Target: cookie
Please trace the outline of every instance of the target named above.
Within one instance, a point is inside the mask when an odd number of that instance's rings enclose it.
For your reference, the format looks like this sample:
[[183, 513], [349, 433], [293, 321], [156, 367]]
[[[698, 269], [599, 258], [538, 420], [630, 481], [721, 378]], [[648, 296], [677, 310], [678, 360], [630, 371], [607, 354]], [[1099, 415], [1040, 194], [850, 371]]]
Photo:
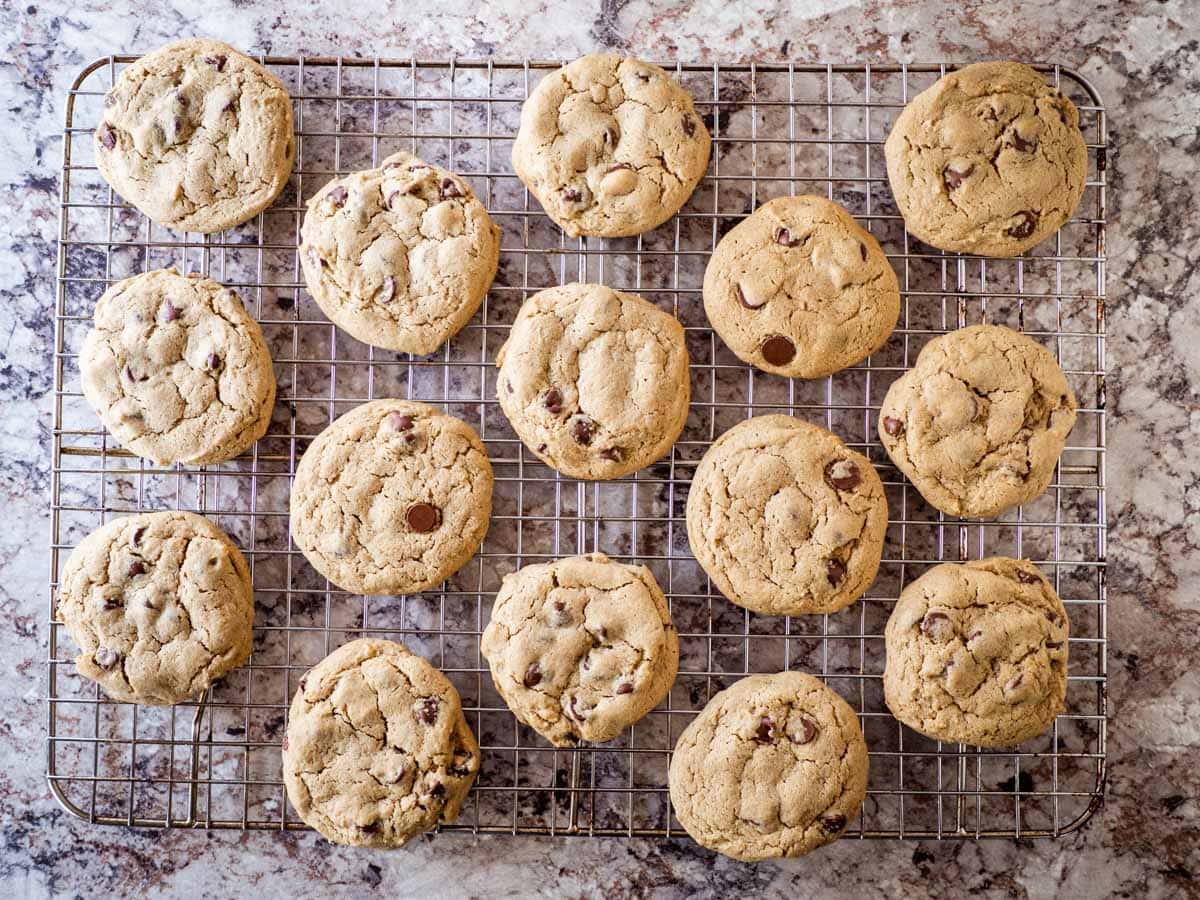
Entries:
[[79, 360], [82, 393], [109, 431], [125, 449], [159, 464], [205, 465], [231, 459], [251, 447], [267, 431], [277, 390], [271, 360], [261, 329], [232, 290], [197, 274], [183, 276], [172, 268], [143, 273], [116, 283], [101, 296], [94, 309], [94, 325], [84, 339]]
[[1069, 625], [1064, 605], [1049, 582], [1030, 561], [997, 557], [960, 564], [946, 563], [933, 568], [904, 588], [886, 627], [885, 700], [894, 717], [915, 730], [936, 740], [985, 747], [1012, 746], [1047, 731], [1065, 704]]
[[413, 593], [437, 585], [462, 567], [481, 545], [489, 524], [492, 503], [493, 473], [484, 446], [471, 426], [422, 403], [398, 400], [376, 400], [361, 405], [337, 419], [313, 440], [297, 467], [291, 494], [290, 515], [292, 539], [315, 569], [343, 590], [370, 595]]
[[930, 504], [946, 514], [968, 518], [988, 518], [1033, 499], [1046, 490], [1076, 418], [1076, 399], [1061, 368], [1044, 346], [1004, 326], [980, 325], [959, 329], [931, 340], [921, 351], [915, 365], [892, 384], [882, 402], [878, 428], [881, 441], [891, 459]]
[[836, 436], [818, 427], [786, 415], [766, 415], [738, 423], [714, 442], [698, 465], [689, 490], [686, 511], [687, 534], [692, 553], [724, 596], [739, 606], [768, 615], [792, 615], [836, 612], [857, 600], [873, 582], [880, 562], [889, 513], [881, 481], [867, 458], [847, 448]]
[[301, 819], [334, 843], [379, 848], [400, 847], [415, 835], [455, 820], [480, 768], [480, 749], [465, 719], [458, 692], [442, 673], [399, 643], [363, 637], [337, 649], [305, 674], [291, 703], [283, 749], [283, 775], [288, 797]]
[[637, 235], [663, 224], [683, 206], [706, 171], [712, 141], [694, 107], [693, 98], [674, 78], [657, 66], [612, 54], [592, 54], [580, 58], [543, 78], [523, 105], [519, 131], [513, 146], [513, 169], [553, 221], [569, 235], [611, 237]]
[[765, 371], [789, 377], [819, 378], [860, 362], [882, 346], [896, 325], [901, 304], [897, 277], [878, 242], [840, 205], [816, 196], [779, 197], [766, 203], [722, 237], [708, 264], [703, 285], [704, 308], [710, 324], [729, 348], [742, 360]]
[[648, 567], [619, 564], [598, 553], [527, 566], [504, 578], [479, 648], [490, 664], [493, 683], [514, 714], [556, 746], [569, 747], [581, 741], [600, 742], [611, 740], [654, 708], [669, 692], [677, 674], [679, 649], [666, 600]]
[[868, 752], [856, 714], [843, 699], [812, 676], [788, 670], [777, 674], [747, 676], [715, 696], [679, 736], [669, 767], [669, 793], [674, 812], [684, 828], [700, 845], [742, 861], [801, 856], [836, 839], [857, 816], [865, 798], [868, 775]]
[[329, 319], [360, 342], [421, 356], [431, 353], [468, 323], [482, 302], [498, 268], [500, 231], [466, 182], [449, 171], [427, 163], [404, 151], [388, 156], [378, 168], [356, 172], [328, 183], [308, 203], [301, 231], [300, 259], [307, 288]]
[[889, 183], [908, 231], [926, 243], [943, 250], [993, 256], [1015, 256], [1038, 244], [1067, 222], [1082, 197], [1086, 181], [1087, 153], [1075, 105], [1030, 66], [999, 61], [973, 64], [946, 75], [906, 105], [884, 145]]
[[250, 571], [245, 559], [220, 528], [204, 517], [186, 512], [166, 511], [119, 518], [90, 533], [71, 553], [62, 572], [57, 595], [57, 614], [80, 651], [75, 661], [79, 674], [99, 683], [108, 696], [119, 701], [158, 706], [172, 705], [201, 695], [218, 679], [244, 663], [251, 653], [254, 606]]
[[285, 187], [293, 166], [295, 147], [291, 101], [281, 81], [259, 64], [223, 42], [187, 38], [150, 53], [123, 70], [104, 99], [103, 118], [93, 137], [97, 168], [116, 193], [157, 223], [179, 231], [213, 233], [244, 223], [269, 206]]
[[496, 356], [498, 402], [519, 438], [543, 462], [566, 475], [583, 479], [612, 479], [638, 471], [667, 454], [686, 423], [690, 394], [688, 358], [683, 329], [677, 319], [636, 295], [595, 284], [571, 283], [539, 292], [523, 303], [506, 341]]

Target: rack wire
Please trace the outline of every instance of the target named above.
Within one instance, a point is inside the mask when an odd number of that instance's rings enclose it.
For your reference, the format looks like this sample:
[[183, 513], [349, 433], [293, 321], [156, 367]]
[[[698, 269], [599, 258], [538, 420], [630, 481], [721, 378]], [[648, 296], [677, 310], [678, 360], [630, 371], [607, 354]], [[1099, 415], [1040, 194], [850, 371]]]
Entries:
[[[205, 237], [157, 227], [113, 195], [94, 167], [91, 138], [106, 90], [132, 57], [112, 56], [86, 66], [66, 96], [54, 351], [47, 773], [52, 792], [68, 812], [93, 823], [154, 827], [301, 829], [281, 784], [280, 747], [288, 702], [305, 670], [344, 641], [366, 633], [404, 641], [443, 670], [457, 687], [484, 754], [482, 774], [458, 821], [444, 831], [669, 836], [683, 834], [671, 812], [665, 784], [670, 752], [680, 732], [712, 695], [746, 673], [792, 668], [818, 674], [857, 709], [872, 755], [868, 799], [847, 838], [1056, 837], [1079, 827], [1099, 806], [1105, 775], [1106, 722], [1105, 489], [1105, 327], [1106, 113], [1099, 96], [1080, 75], [1055, 65], [1038, 67], [1079, 106], [1090, 160], [1084, 202], [1062, 231], [1020, 259], [989, 260], [936, 252], [908, 237], [888, 189], [881, 143], [905, 101], [948, 70], [946, 65], [666, 65], [692, 92], [715, 140], [709, 173], [683, 210], [658, 230], [628, 240], [569, 239], [547, 219], [513, 174], [510, 155], [521, 104], [538, 79], [561, 63], [264, 57], [294, 99], [298, 149], [292, 181], [275, 205], [242, 227]], [[863, 601], [834, 615], [783, 618], [754, 615], [723, 600], [688, 551], [683, 514], [690, 477], [710, 441], [741, 418], [780, 410], [822, 424], [872, 459], [884, 480], [891, 516], [880, 576]], [[486, 443], [496, 472], [495, 513], [483, 550], [439, 589], [408, 597], [363, 597], [339, 591], [314, 573], [290, 540], [286, 521], [290, 478], [308, 442], [335, 417], [368, 398], [394, 396], [430, 401], [472, 423]], [[64, 559], [83, 535], [116, 516], [167, 507], [211, 516], [244, 549], [253, 571], [257, 609], [253, 658], [197, 701], [162, 710], [115, 703], [74, 672], [72, 647], [54, 613], [54, 592]], [[495, 354], [521, 301], [536, 290], [579, 278], [637, 292], [681, 318], [691, 355], [693, 403], [685, 431], [667, 459], [611, 484], [577, 482], [546, 468], [521, 446], [495, 403]], [[116, 447], [81, 397], [76, 357], [97, 296], [116, 279], [165, 265], [203, 272], [235, 289], [262, 325], [275, 361], [280, 393], [268, 435], [238, 460], [203, 468], [158, 468]], [[332, 176], [371, 165], [397, 149], [409, 149], [468, 178], [503, 231], [500, 273], [479, 313], [465, 330], [428, 358], [389, 353], [358, 343], [329, 324], [304, 289], [295, 253], [304, 202]], [[933, 564], [995, 554], [1030, 557], [1052, 577], [1072, 619], [1067, 709], [1048, 734], [1011, 750], [991, 751], [930, 741], [898, 725], [882, 703], [883, 627], [901, 588]], [[608, 744], [557, 750], [515, 720], [493, 688], [477, 644], [501, 576], [525, 564], [593, 550], [649, 565], [667, 593], [682, 644], [679, 680], [661, 707]], [[890, 464], [873, 431], [885, 390], [932, 336], [979, 321], [1003, 323], [1029, 333], [1054, 351], [1080, 399], [1079, 419], [1047, 493], [997, 521], [960, 521], [933, 511]], [[904, 301], [899, 327], [884, 349], [860, 365], [813, 382], [784, 380], [743, 366], [708, 329], [699, 294], [705, 262], [720, 236], [764, 200], [792, 193], [816, 193], [841, 202], [879, 239], [900, 275]]]

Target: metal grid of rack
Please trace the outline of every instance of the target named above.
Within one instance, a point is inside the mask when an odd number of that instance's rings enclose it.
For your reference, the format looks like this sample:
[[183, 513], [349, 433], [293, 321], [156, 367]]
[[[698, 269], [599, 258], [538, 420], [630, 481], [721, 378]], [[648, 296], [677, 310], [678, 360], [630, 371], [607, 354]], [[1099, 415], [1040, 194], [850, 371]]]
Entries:
[[[946, 65], [666, 65], [692, 92], [715, 140], [709, 173], [683, 211], [659, 229], [630, 240], [569, 239], [545, 217], [512, 172], [510, 153], [522, 102], [538, 79], [560, 62], [531, 62], [260, 58], [284, 81], [295, 102], [298, 153], [292, 182], [273, 207], [243, 226], [214, 236], [183, 235], [156, 226], [115, 197], [95, 169], [91, 141], [104, 94], [130, 57], [109, 57], [84, 68], [66, 98], [55, 332], [47, 775], [56, 797], [69, 812], [95, 823], [163, 827], [303, 829], [287, 802], [280, 775], [280, 745], [288, 702], [303, 672], [333, 648], [364, 633], [403, 640], [443, 670], [457, 686], [484, 753], [482, 774], [453, 831], [671, 836], [682, 833], [666, 797], [666, 770], [675, 738], [712, 694], [746, 673], [793, 668], [818, 674], [858, 710], [872, 756], [868, 800], [846, 837], [937, 838], [1061, 835], [1084, 823], [1100, 802], [1105, 770], [1105, 110], [1095, 91], [1078, 75], [1055, 65], [1039, 68], [1079, 106], [1090, 158], [1086, 194], [1074, 218], [1057, 235], [1018, 260], [986, 260], [936, 252], [908, 238], [887, 186], [881, 143], [906, 100], [946, 71]], [[780, 410], [822, 424], [872, 459], [883, 477], [892, 516], [879, 578], [861, 602], [834, 615], [787, 618], [756, 616], [723, 600], [688, 552], [683, 512], [690, 477], [709, 442], [741, 418]], [[287, 505], [291, 473], [309, 441], [334, 418], [367, 398], [391, 396], [429, 401], [470, 422], [485, 440], [497, 474], [494, 522], [481, 552], [439, 589], [408, 597], [363, 597], [342, 592], [317, 576], [288, 538]], [[209, 515], [241, 545], [253, 569], [257, 609], [254, 657], [196, 702], [160, 710], [115, 703], [74, 672], [72, 647], [54, 613], [54, 588], [66, 556], [84, 534], [117, 515], [177, 507]], [[200, 469], [158, 468], [117, 448], [81, 397], [76, 359], [96, 298], [115, 279], [165, 265], [206, 273], [236, 290], [262, 325], [276, 364], [280, 393], [269, 434], [241, 459]], [[637, 292], [681, 318], [691, 354], [693, 405], [684, 433], [668, 457], [631, 477], [610, 483], [579, 483], [542, 466], [516, 439], [495, 402], [495, 354], [522, 299], [538, 289], [579, 278]], [[305, 292], [295, 253], [304, 202], [332, 176], [369, 165], [397, 149], [409, 149], [468, 178], [502, 230], [501, 270], [481, 310], [467, 328], [431, 357], [414, 358], [361, 345], [329, 324]], [[1067, 709], [1048, 734], [1015, 750], [988, 751], [930, 741], [898, 725], [882, 703], [883, 627], [900, 589], [932, 564], [997, 554], [1031, 557], [1053, 578], [1072, 621]], [[667, 702], [610, 744], [558, 751], [515, 721], [492, 686], [477, 645], [500, 577], [524, 564], [592, 550], [649, 565], [667, 593], [681, 640], [680, 676]], [[1031, 334], [1056, 353], [1080, 401], [1080, 417], [1047, 493], [995, 522], [959, 521], [932, 511], [891, 465], [873, 433], [882, 394], [932, 336], [979, 320], [1006, 324]], [[813, 383], [780, 379], [741, 365], [707, 328], [699, 295], [704, 266], [719, 237], [764, 200], [792, 193], [816, 193], [842, 202], [880, 240], [900, 275], [904, 302], [899, 326], [885, 348], [860, 365]]]

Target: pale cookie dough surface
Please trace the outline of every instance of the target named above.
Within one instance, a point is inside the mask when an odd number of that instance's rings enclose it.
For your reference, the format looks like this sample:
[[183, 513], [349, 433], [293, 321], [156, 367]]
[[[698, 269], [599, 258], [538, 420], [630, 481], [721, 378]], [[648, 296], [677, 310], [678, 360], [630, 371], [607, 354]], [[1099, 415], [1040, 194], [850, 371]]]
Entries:
[[667, 454], [686, 423], [691, 390], [684, 330], [677, 319], [634, 294], [615, 291], [602, 285], [573, 283], [536, 293], [524, 303], [498, 356], [498, 401], [521, 441], [544, 462], [562, 473], [581, 479], [612, 479], [640, 470]]
[[287, 184], [295, 153], [291, 102], [281, 81], [246, 55], [219, 41], [190, 39], [168, 45], [138, 60], [120, 73], [112, 90], [105, 97], [103, 119], [94, 136], [95, 159], [102, 175], [116, 192], [157, 223], [178, 230], [205, 233], [217, 232], [245, 222], [270, 205]]
[[480, 650], [489, 661], [494, 685], [517, 717], [557, 746], [573, 746], [580, 741], [601, 742], [610, 740], [654, 708], [669, 692], [678, 668], [678, 641], [665, 598], [649, 568], [615, 563], [601, 553], [527, 566], [503, 579]]
[[819, 378], [859, 362], [880, 348], [894, 329], [901, 308], [897, 277], [878, 242], [841, 206], [818, 196], [781, 197], [767, 202], [723, 237], [706, 267], [703, 291], [705, 312], [714, 330], [740, 359], [763, 370], [788, 377]]
[[933, 339], [922, 349], [915, 366], [891, 385], [882, 403], [878, 431], [887, 454], [931, 505], [950, 515], [972, 518], [988, 518], [1037, 497], [1046, 490], [1076, 418], [1076, 400], [1064, 374], [1049, 351], [1026, 336], [1004, 326], [980, 325], [959, 329]]
[[501, 234], [466, 181], [444, 169], [429, 164], [404, 151], [384, 159], [379, 168], [356, 172], [327, 184], [308, 203], [301, 233], [300, 260], [308, 289], [327, 316], [356, 339], [383, 348], [420, 355], [430, 354], [471, 320], [497, 272]]
[[140, 514], [115, 520], [88, 535], [69, 555], [58, 588], [57, 612], [80, 651], [75, 663], [80, 674], [99, 683], [107, 695], [120, 701], [151, 705], [171, 705], [200, 695], [218, 679], [247, 660], [251, 652], [254, 605], [250, 572], [244, 557], [217, 526], [199, 515], [175, 511]]
[[366, 638], [341, 646], [305, 674], [291, 703], [283, 752], [283, 774], [289, 800], [304, 821], [334, 843], [387, 849], [401, 846], [413, 836], [455, 820], [480, 768], [480, 751], [464, 717], [458, 692], [442, 673], [399, 643]]
[[1086, 181], [1087, 153], [1075, 105], [1029, 66], [1011, 62], [984, 62], [952, 72], [913, 99], [900, 114], [884, 146], [891, 189], [910, 233], [929, 244], [944, 250], [994, 256], [1015, 256], [1038, 244], [1066, 222], [1081, 200]]
[[1030, 561], [998, 557], [961, 564], [946, 563], [931, 569], [903, 590], [886, 627], [885, 701], [895, 717], [920, 733], [938, 740], [984, 747], [1011, 746], [1047, 731], [1065, 704], [1069, 625], [1064, 605], [1048, 581]]
[[689, 94], [673, 77], [657, 66], [612, 54], [589, 54], [542, 78], [522, 108], [520, 128], [513, 147], [513, 168], [550, 217], [571, 236], [629, 236], [651, 230], [673, 216], [687, 200], [707, 169], [711, 140]]
[[491, 516], [493, 473], [484, 446], [471, 426], [424, 404], [399, 400], [376, 400], [361, 405], [337, 419], [314, 439], [299, 463], [292, 488], [290, 518], [293, 540], [316, 570], [344, 590], [367, 594], [399, 594], [417, 592], [438, 584], [461, 567], [480, 548]]
[[881, 482], [870, 462], [824, 429], [783, 414], [751, 418], [726, 431], [708, 450], [698, 466], [689, 491], [686, 518], [690, 550], [724, 596], [737, 605], [771, 616], [836, 612], [857, 600], [873, 582], [880, 562], [889, 513]]
[[701, 845], [741, 861], [801, 856], [836, 839], [858, 815], [865, 797], [868, 775], [868, 752], [854, 709], [816, 678], [789, 671], [776, 674], [747, 676], [713, 697], [697, 718], [684, 730], [675, 748], [669, 770], [669, 793], [674, 810], [684, 828]]
[[111, 434], [126, 449], [160, 464], [202, 465], [231, 459], [251, 446], [267, 431], [277, 390], [271, 360], [261, 329], [232, 290], [199, 275], [182, 276], [174, 268], [147, 272], [116, 283], [101, 296], [94, 310], [94, 326], [85, 337], [79, 361], [83, 394]]

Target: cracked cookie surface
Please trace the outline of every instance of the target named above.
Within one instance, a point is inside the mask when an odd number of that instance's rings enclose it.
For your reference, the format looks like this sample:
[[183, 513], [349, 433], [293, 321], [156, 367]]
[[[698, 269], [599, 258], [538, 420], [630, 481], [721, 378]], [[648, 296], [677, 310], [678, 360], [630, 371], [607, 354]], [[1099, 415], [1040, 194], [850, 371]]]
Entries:
[[695, 109], [693, 98], [674, 78], [657, 66], [612, 54], [591, 54], [578, 59], [542, 79], [522, 107], [520, 128], [513, 147], [513, 168], [550, 217], [569, 235], [613, 237], [636, 235], [659, 226], [677, 212], [689, 198], [707, 168], [712, 139]]
[[480, 650], [489, 661], [494, 685], [516, 716], [557, 746], [573, 746], [580, 741], [607, 742], [654, 708], [669, 693], [678, 669], [678, 640], [664, 596], [648, 567], [615, 563], [599, 552], [525, 567], [503, 579]]
[[271, 359], [260, 328], [233, 291], [210, 279], [195, 275], [182, 276], [174, 268], [147, 272], [116, 283], [101, 296], [94, 309], [94, 325], [85, 338], [79, 360], [82, 389], [87, 401], [122, 447], [159, 464], [203, 465], [231, 459], [250, 447], [267, 431], [277, 390]]
[[201, 695], [217, 679], [245, 662], [251, 653], [254, 606], [250, 572], [244, 557], [223, 532], [203, 516], [169, 510], [116, 519], [88, 535], [73, 551], [65, 564], [58, 590], [57, 612], [80, 651], [75, 663], [80, 674], [99, 683], [107, 695], [117, 700], [148, 705], [170, 705]]
[[356, 172], [328, 183], [308, 203], [301, 233], [300, 259], [308, 290], [331, 321], [360, 341], [387, 349], [419, 355], [429, 354], [461, 329], [477, 311], [497, 271], [501, 233], [465, 180], [404, 151], [386, 157], [378, 168]]
[[1035, 498], [1047, 489], [1076, 417], [1076, 398], [1054, 356], [1032, 339], [1004, 326], [980, 325], [959, 329], [931, 340], [920, 352], [915, 366], [890, 385], [881, 407], [878, 429], [881, 441], [890, 458], [932, 506], [948, 514], [969, 518], [987, 518]]
[[908, 230], [924, 242], [944, 250], [994, 256], [1015, 256], [1038, 244], [1067, 221], [1082, 197], [1086, 181], [1087, 153], [1075, 105], [1031, 67], [1011, 62], [987, 62], [970, 65], [947, 75], [912, 100], [901, 113], [884, 145], [890, 185]]
[[415, 835], [455, 820], [480, 768], [480, 751], [465, 720], [458, 692], [442, 673], [400, 643], [363, 637], [337, 649], [305, 674], [291, 703], [283, 752], [283, 775], [290, 802], [305, 822], [336, 844], [380, 848], [399, 847]]
[[290, 518], [293, 540], [316, 570], [344, 590], [372, 595], [411, 593], [435, 586], [460, 568], [479, 549], [488, 528], [492, 503], [493, 473], [484, 446], [471, 426], [422, 403], [398, 400], [375, 400], [361, 405], [337, 419], [313, 440], [297, 467], [291, 495]]
[[261, 65], [224, 43], [201, 38], [175, 42], [139, 59], [120, 73], [112, 90], [105, 96], [103, 118], [93, 137], [98, 169], [115, 191], [155, 222], [177, 230], [212, 233], [243, 223], [270, 205], [287, 184], [295, 153], [291, 102], [282, 83]]
[[722, 237], [706, 268], [703, 291], [705, 312], [714, 330], [739, 358], [763, 370], [789, 377], [820, 378], [863, 360], [882, 346], [896, 325], [901, 303], [897, 278], [879, 243], [840, 205], [816, 196], [779, 197], [766, 203]]
[[874, 581], [880, 562], [888, 514], [882, 483], [868, 459], [849, 449], [829, 431], [786, 415], [766, 415], [740, 422], [715, 441], [699, 464], [689, 490], [686, 519], [690, 550], [724, 596], [735, 604], [766, 615], [790, 615], [834, 612], [856, 601]]
[[858, 720], [848, 703], [814, 677], [789, 670], [778, 674], [746, 676], [715, 696], [680, 735], [669, 768], [669, 792], [674, 811], [689, 834], [702, 846], [743, 861], [800, 856], [836, 839], [857, 816], [865, 798], [868, 774], [868, 752]]
[[946, 563], [929, 570], [903, 590], [886, 627], [885, 701], [895, 717], [916, 731], [938, 740], [985, 747], [1010, 746], [1047, 731], [1065, 703], [1069, 624], [1064, 605], [1045, 576], [1029, 561], [997, 557], [960, 564]]
[[580, 479], [612, 479], [640, 470], [666, 455], [686, 424], [690, 395], [688, 360], [683, 328], [675, 317], [634, 294], [615, 291], [603, 285], [574, 283], [538, 292], [523, 303], [506, 342], [497, 355], [499, 403], [521, 441], [548, 466]]

